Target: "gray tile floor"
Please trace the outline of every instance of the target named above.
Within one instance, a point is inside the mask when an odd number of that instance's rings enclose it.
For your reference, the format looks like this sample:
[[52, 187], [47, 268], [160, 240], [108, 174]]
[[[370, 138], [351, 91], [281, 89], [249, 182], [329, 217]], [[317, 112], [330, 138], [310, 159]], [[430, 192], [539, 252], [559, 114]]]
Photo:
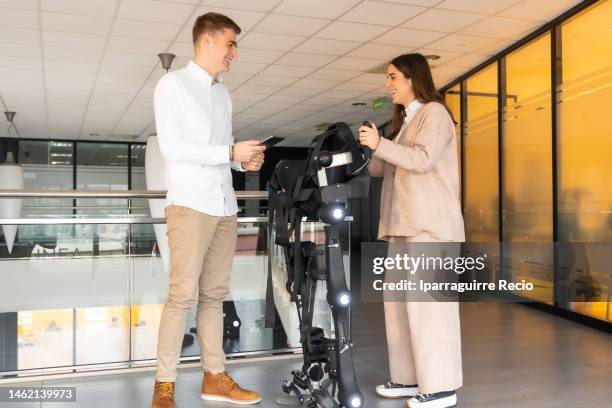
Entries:
[[[465, 386], [459, 391], [460, 407], [497, 407], [502, 408], [521, 407], [553, 408], [582, 407], [612, 407], [612, 336], [521, 305], [493, 303], [465, 303], [461, 310], [462, 320]], [[152, 390], [153, 372], [44, 382], [46, 386], [77, 386], [77, 403], [53, 404], [0, 403], [0, 407], [28, 408], [33, 407], [102, 408], [149, 407]], [[366, 407], [388, 408], [405, 406], [403, 401], [378, 399], [373, 392], [374, 385], [386, 381], [388, 368], [381, 304], [360, 304], [356, 309], [353, 330], [356, 344], [355, 357], [359, 383], [366, 400]], [[300, 361], [295, 359], [252, 364], [246, 362], [229, 366], [229, 371], [240, 384], [258, 390], [264, 396], [260, 407], [276, 407], [275, 398], [280, 392], [280, 384], [291, 370], [299, 367]], [[192, 368], [180, 369], [176, 397], [179, 408], [229, 406], [224, 404], [202, 403], [199, 397], [201, 370]]]

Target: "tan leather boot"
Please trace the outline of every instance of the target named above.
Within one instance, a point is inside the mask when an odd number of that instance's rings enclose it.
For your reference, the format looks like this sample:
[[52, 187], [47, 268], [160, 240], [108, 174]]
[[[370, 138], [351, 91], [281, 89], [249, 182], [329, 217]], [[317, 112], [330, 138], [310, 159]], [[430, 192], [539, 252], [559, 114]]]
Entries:
[[203, 400], [227, 402], [235, 404], [244, 405], [254, 404], [261, 401], [261, 396], [256, 392], [243, 389], [225, 372], [223, 372], [215, 375], [205, 370], [202, 386], [202, 392], [201, 397]]
[[175, 382], [158, 382], [156, 379], [155, 384], [154, 393], [151, 408], [177, 408], [174, 400], [174, 389]]

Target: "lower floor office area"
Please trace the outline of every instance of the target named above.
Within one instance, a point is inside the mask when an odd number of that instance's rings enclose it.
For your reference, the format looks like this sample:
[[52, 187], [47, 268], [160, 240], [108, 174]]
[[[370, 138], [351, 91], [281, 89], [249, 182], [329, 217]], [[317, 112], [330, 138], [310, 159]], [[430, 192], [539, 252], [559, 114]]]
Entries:
[[[461, 343], [463, 367], [463, 386], [457, 391], [459, 408], [491, 407], [510, 408], [528, 407], [549, 408], [605, 408], [612, 402], [612, 337], [607, 326], [597, 324], [597, 320], [581, 321], [580, 315], [569, 314], [569, 319], [536, 303], [482, 300], [460, 302]], [[150, 407], [155, 377], [155, 349], [157, 327], [150, 314], [141, 313], [126, 341], [114, 331], [125, 322], [113, 319], [108, 309], [105, 324], [97, 326], [89, 314], [89, 329], [81, 321], [75, 326], [76, 362], [91, 362], [70, 367], [51, 367], [52, 357], [71, 345], [60, 343], [68, 327], [58, 322], [58, 328], [43, 330], [45, 334], [35, 340], [22, 332], [18, 338], [22, 366], [43, 367], [46, 363], [46, 369], [26, 369], [4, 375], [0, 380], [0, 388], [73, 389], [75, 400], [71, 402], [0, 402], [2, 408], [39, 408], [60, 406], [69, 408]], [[288, 400], [282, 389], [282, 382], [291, 378], [291, 372], [302, 368], [303, 358], [297, 335], [288, 328], [298, 325], [289, 312], [278, 307], [275, 328], [264, 328], [265, 308], [262, 301], [236, 299], [233, 308], [224, 308], [227, 320], [238, 319], [240, 326], [234, 331], [224, 333], [224, 347], [228, 357], [226, 370], [239, 385], [261, 393], [262, 401], [255, 406], [280, 407], [276, 399]], [[361, 275], [363, 257], [358, 249], [344, 255], [352, 295], [351, 324], [355, 373], [365, 407], [383, 408], [404, 407], [406, 399], [385, 399], [376, 394], [375, 387], [390, 381], [389, 354], [386, 333], [384, 302], [364, 297]], [[236, 406], [229, 403], [202, 401], [200, 396], [203, 377], [198, 344], [191, 336], [195, 322], [189, 318], [176, 382], [175, 401], [180, 408]], [[326, 291], [317, 291], [318, 324], [324, 327], [329, 324], [330, 313], [324, 301]], [[128, 343], [139, 361], [108, 364], [122, 357]], [[585, 305], [574, 303], [575, 310], [589, 310]], [[284, 300], [276, 298], [276, 306], [282, 305]], [[36, 354], [36, 348], [48, 347]], [[292, 396], [293, 406], [300, 406]]]
[[[600, 408], [609, 407], [612, 400], [610, 381], [612, 377], [612, 339], [609, 334], [520, 304], [504, 303], [463, 303], [461, 313], [464, 385], [458, 392], [459, 400], [457, 407], [468, 408], [492, 407], [507, 408], [523, 407], [556, 408], [579, 407]], [[0, 407], [31, 408], [62, 406], [76, 408], [117, 408], [148, 407], [151, 403], [154, 368], [147, 368], [131, 373], [116, 373], [109, 375], [77, 375], [62, 379], [2, 384], [1, 386], [76, 387], [77, 402], [72, 403], [0, 403]], [[381, 408], [404, 407], [405, 401], [379, 398], [375, 393], [375, 386], [388, 381], [388, 362], [382, 304], [358, 304], [355, 308], [353, 322], [355, 368], [365, 407]], [[228, 371], [239, 384], [261, 393], [263, 400], [256, 406], [277, 407], [276, 398], [282, 395], [281, 384], [292, 370], [300, 369], [301, 355], [274, 356], [267, 361], [240, 359], [229, 360]], [[229, 407], [233, 405], [221, 403], [202, 402], [200, 398], [202, 370], [198, 363], [190, 363], [179, 371], [175, 395], [178, 408]]]

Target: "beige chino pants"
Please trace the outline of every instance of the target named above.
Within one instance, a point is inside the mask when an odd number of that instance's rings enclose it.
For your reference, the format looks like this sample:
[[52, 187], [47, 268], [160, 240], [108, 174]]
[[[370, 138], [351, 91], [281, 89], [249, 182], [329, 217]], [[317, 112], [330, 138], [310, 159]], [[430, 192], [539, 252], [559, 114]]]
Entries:
[[[385, 319], [391, 381], [404, 385], [418, 384], [420, 392], [429, 394], [438, 392], [456, 390], [462, 386], [462, 365], [459, 302], [444, 302], [432, 300], [431, 302], [422, 301], [416, 302], [388, 301], [384, 303]], [[428, 234], [422, 234], [415, 237], [390, 237], [389, 256], [394, 258], [399, 247], [402, 255], [411, 249], [410, 243], [421, 242], [440, 242]], [[407, 243], [394, 248], [392, 244]], [[420, 251], [409, 256], [420, 256]]]
[[157, 372], [156, 379], [161, 382], [175, 382], [177, 374], [177, 370], [188, 313], [193, 305], [197, 304], [197, 335], [202, 355], [202, 366], [213, 373], [223, 372], [225, 368], [225, 355], [223, 349], [223, 302], [229, 291], [230, 276], [237, 238], [237, 216], [219, 217], [211, 216], [186, 207], [173, 205], [167, 207], [165, 211], [167, 220], [171, 267], [169, 281], [169, 293], [163, 308], [159, 330], [157, 349]]

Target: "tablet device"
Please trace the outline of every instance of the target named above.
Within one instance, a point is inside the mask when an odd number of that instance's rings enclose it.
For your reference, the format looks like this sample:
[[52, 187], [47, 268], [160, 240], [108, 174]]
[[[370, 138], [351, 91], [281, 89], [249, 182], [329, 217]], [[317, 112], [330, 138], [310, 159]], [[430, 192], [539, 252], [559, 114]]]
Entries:
[[268, 148], [277, 144], [284, 140], [286, 140], [282, 137], [274, 136], [270, 136], [259, 142], [260, 147], [261, 146], [265, 146]]

